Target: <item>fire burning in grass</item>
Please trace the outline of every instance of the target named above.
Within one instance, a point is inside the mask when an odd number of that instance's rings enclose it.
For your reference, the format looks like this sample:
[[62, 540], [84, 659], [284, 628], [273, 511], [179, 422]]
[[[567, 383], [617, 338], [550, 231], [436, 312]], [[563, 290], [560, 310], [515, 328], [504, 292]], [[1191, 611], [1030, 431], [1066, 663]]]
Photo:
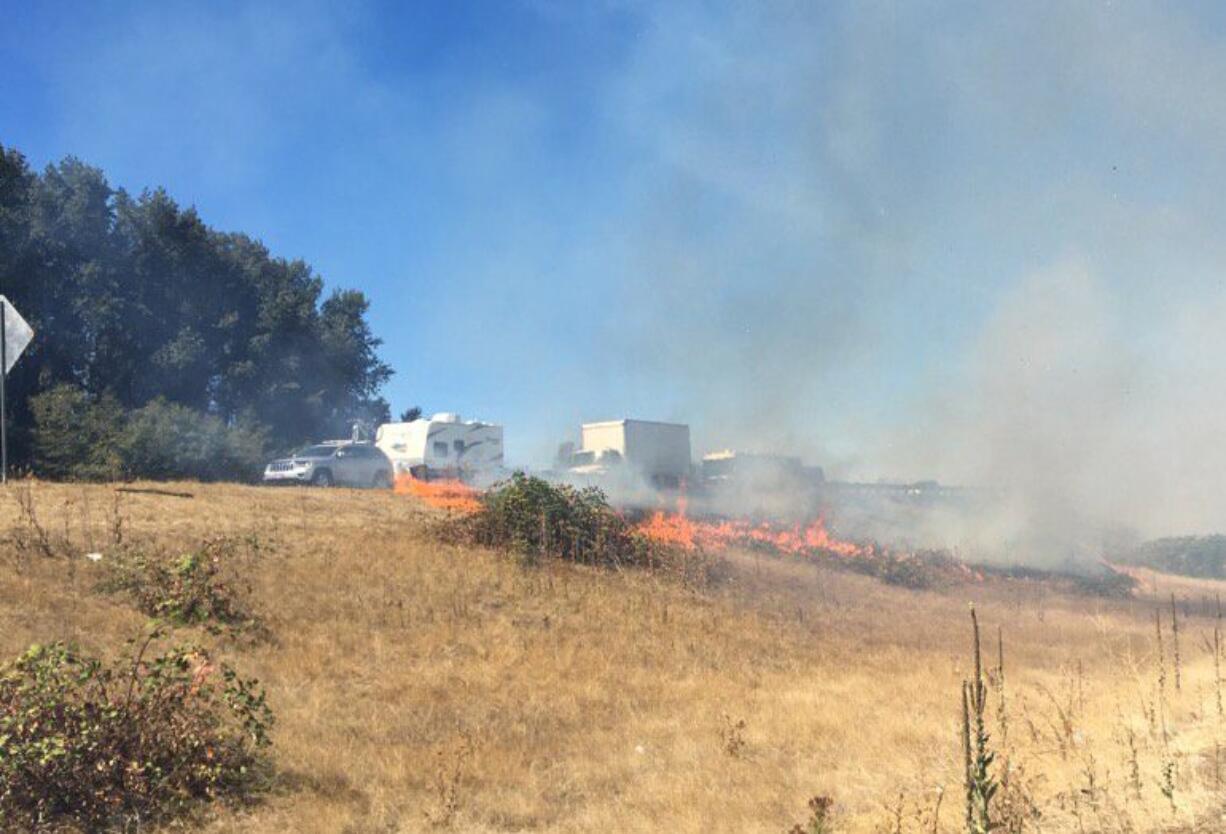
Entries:
[[893, 549], [876, 542], [860, 543], [839, 539], [828, 530], [822, 517], [806, 525], [789, 526], [738, 519], [703, 520], [687, 517], [685, 499], [680, 499], [677, 512], [658, 510], [635, 526], [639, 533], [658, 543], [691, 551], [702, 550], [714, 553], [732, 548], [762, 549], [780, 555], [799, 557], [822, 563], [829, 567], [872, 576], [890, 584], [919, 589], [962, 583], [981, 583], [989, 578], [1007, 582], [1028, 581], [1049, 583], [1075, 593], [1114, 597], [1129, 597], [1136, 585], [1136, 579], [1104, 562], [1095, 570], [1083, 574], [1061, 573], [1021, 567], [1007, 568], [969, 564], [944, 549]]
[[636, 526], [639, 533], [658, 543], [683, 549], [715, 552], [735, 547], [765, 549], [777, 554], [822, 560], [834, 567], [877, 577], [888, 583], [915, 588], [931, 587], [952, 582], [982, 581], [983, 575], [958, 559], [942, 551], [894, 551], [873, 543], [858, 543], [840, 539], [830, 533], [821, 516], [808, 524], [787, 526], [743, 519], [702, 520], [687, 517], [686, 500], [682, 496], [676, 512], [656, 511]]
[[411, 495], [436, 508], [470, 514], [478, 512], [481, 506], [477, 490], [458, 480], [423, 481], [403, 473], [397, 476], [395, 483], [396, 494]]
[[[775, 523], [735, 519], [705, 520], [688, 517], [686, 498], [678, 499], [677, 511], [657, 511], [633, 527], [634, 531], [654, 543], [682, 550], [715, 553], [737, 547], [763, 549], [777, 554], [831, 561], [835, 567], [875, 576], [885, 581], [912, 587], [926, 587], [950, 581], [979, 578], [964, 563], [943, 553], [903, 553], [890, 551], [872, 543], [857, 543], [840, 539], [831, 534], [821, 516], [806, 525], [785, 526]], [[394, 484], [398, 494], [412, 495], [433, 507], [474, 516], [483, 509], [479, 491], [457, 480], [424, 481], [402, 474]]]
[[[801, 557], [833, 568], [875, 577], [887, 583], [912, 588], [929, 588], [966, 582], [982, 582], [990, 575], [1006, 581], [1031, 579], [1049, 581], [1060, 576], [1039, 571], [1020, 573], [971, 565], [945, 550], [895, 550], [874, 542], [855, 542], [838, 538], [827, 527], [821, 516], [806, 524], [785, 525], [781, 523], [743, 519], [698, 519], [688, 516], [686, 498], [679, 498], [676, 510], [657, 510], [636, 523], [602, 503], [603, 507], [629, 525], [628, 529], [653, 543], [678, 550], [713, 554], [736, 548], [757, 549], [783, 556]], [[482, 492], [457, 480], [422, 481], [405, 474], [396, 479], [395, 489], [398, 494], [411, 495], [436, 508], [474, 517], [483, 510]], [[1134, 582], [1116, 571], [1107, 577], [1085, 582], [1069, 576], [1062, 577], [1088, 593], [1128, 594]], [[494, 494], [513, 488], [530, 491], [529, 498], [540, 498], [537, 479], [519, 479], [494, 486]], [[533, 530], [548, 528], [545, 519], [559, 510], [555, 504], [548, 501], [532, 512], [542, 513], [529, 521]], [[524, 507], [534, 506], [513, 500], [521, 516]], [[553, 523], [562, 524], [562, 516], [554, 516]]]
[[755, 523], [743, 519], [712, 521], [695, 520], [685, 516], [684, 505], [678, 513], [656, 512], [638, 526], [638, 530], [652, 540], [687, 549], [717, 550], [735, 546], [765, 546], [783, 553], [798, 555], [817, 550], [847, 557], [871, 555], [869, 547], [835, 538], [828, 532], [823, 518], [819, 517], [806, 526], [781, 527], [767, 522]]

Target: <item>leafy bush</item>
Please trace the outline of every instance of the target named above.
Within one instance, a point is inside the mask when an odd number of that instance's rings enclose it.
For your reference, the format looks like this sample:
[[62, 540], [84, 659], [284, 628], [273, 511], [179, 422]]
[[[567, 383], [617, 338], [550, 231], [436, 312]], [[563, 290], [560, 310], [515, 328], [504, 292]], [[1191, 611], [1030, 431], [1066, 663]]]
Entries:
[[47, 477], [91, 480], [113, 478], [119, 475], [123, 466], [118, 447], [118, 437], [123, 425], [123, 411], [112, 398], [104, 396], [94, 401], [82, 390], [71, 385], [61, 384], [31, 398], [30, 403], [34, 423], [33, 438], [34, 454], [39, 474]]
[[262, 469], [266, 436], [262, 430], [242, 425], [229, 426], [215, 416], [203, 414], [183, 406], [156, 399], [129, 414], [118, 441], [118, 448], [124, 471], [128, 476], [158, 479], [196, 478], [202, 480], [253, 480]]
[[265, 458], [266, 432], [262, 427], [241, 423], [230, 425], [216, 417], [159, 398], [127, 413], [109, 396], [92, 399], [82, 390], [70, 385], [59, 385], [30, 399], [34, 422], [34, 468], [40, 475], [52, 478], [96, 480], [120, 477], [161, 479], [250, 480], [258, 476]]
[[102, 591], [129, 594], [142, 612], [175, 625], [204, 625], [214, 630], [222, 626], [234, 629], [261, 630], [260, 622], [245, 600], [246, 594], [240, 591], [239, 575], [234, 565], [236, 542], [228, 537], [207, 540], [197, 551], [173, 557], [137, 549], [118, 550], [110, 559], [107, 576], [100, 585]]
[[173, 648], [150, 660], [143, 657], [156, 632], [129, 658], [111, 666], [62, 643], [33, 647], [14, 662], [0, 668], [0, 825], [9, 830], [35, 830], [75, 826], [90, 830], [131, 825], [179, 816], [200, 800], [250, 797], [263, 786], [267, 762], [263, 753], [274, 718], [256, 681], [240, 678], [231, 668], [213, 663], [199, 648]]
[[633, 529], [631, 525], [609, 505], [603, 493], [597, 488], [576, 489], [517, 472], [510, 480], [494, 486], [483, 497], [481, 511], [462, 522], [475, 542], [486, 546], [506, 548], [519, 553], [530, 563], [540, 558], [555, 558], [587, 564], [612, 566], [631, 565], [649, 565], [659, 561], [660, 550]]
[[557, 559], [607, 568], [635, 567], [661, 571], [689, 585], [706, 586], [724, 579], [726, 563], [700, 550], [692, 551], [655, 541], [640, 533], [631, 522], [610, 506], [603, 492], [595, 487], [580, 489], [516, 472], [509, 480], [494, 485], [482, 496], [478, 512], [445, 521], [441, 529], [445, 538], [458, 538], [467, 543], [518, 553], [524, 565], [536, 565], [543, 559]]

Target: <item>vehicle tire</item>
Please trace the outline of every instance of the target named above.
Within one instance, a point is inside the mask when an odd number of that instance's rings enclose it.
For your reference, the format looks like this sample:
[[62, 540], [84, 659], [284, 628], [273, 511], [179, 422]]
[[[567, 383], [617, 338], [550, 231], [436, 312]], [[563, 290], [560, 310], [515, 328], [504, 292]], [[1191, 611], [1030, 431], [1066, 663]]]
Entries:
[[332, 475], [329, 470], [321, 470], [313, 474], [311, 481], [311, 485], [322, 487], [331, 487], [334, 483]]
[[385, 471], [381, 471], [376, 473], [373, 479], [373, 487], [379, 489], [390, 489], [392, 486], [392, 480], [389, 472]]

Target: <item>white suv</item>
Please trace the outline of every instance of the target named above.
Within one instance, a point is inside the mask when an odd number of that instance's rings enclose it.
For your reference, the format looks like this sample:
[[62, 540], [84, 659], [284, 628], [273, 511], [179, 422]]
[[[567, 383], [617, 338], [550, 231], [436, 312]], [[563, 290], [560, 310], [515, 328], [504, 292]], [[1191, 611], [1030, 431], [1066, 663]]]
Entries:
[[325, 444], [307, 447], [288, 458], [275, 460], [267, 465], [263, 478], [265, 484], [311, 484], [319, 486], [343, 485], [348, 486], [389, 488], [392, 484], [392, 464], [385, 454], [372, 445], [359, 443]]

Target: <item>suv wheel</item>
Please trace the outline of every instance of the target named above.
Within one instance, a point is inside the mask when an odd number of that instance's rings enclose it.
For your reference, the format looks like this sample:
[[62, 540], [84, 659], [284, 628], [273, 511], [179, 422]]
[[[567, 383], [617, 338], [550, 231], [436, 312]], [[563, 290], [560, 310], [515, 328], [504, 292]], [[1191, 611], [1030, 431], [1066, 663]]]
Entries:
[[332, 486], [334, 482], [331, 472], [328, 470], [320, 470], [314, 474], [311, 481], [312, 485], [323, 487], [328, 487]]

